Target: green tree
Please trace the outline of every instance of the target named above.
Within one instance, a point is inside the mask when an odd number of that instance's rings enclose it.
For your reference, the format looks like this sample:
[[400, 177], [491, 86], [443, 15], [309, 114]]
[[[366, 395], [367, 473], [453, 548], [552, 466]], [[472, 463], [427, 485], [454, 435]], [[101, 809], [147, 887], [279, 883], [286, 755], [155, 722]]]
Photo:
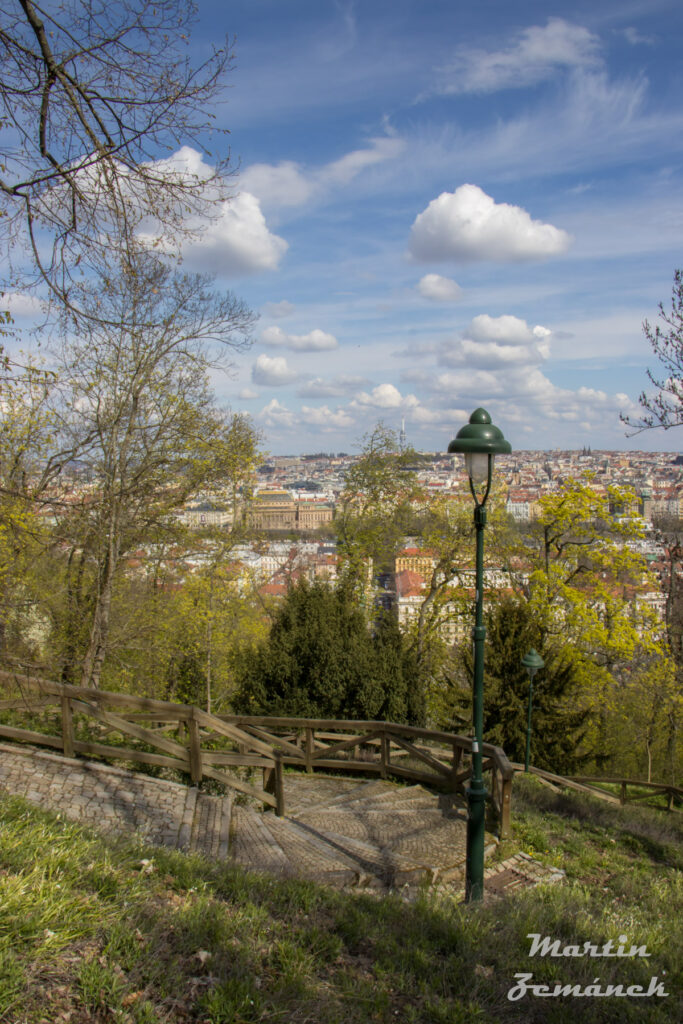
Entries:
[[401, 450], [396, 433], [380, 421], [364, 439], [360, 457], [347, 472], [344, 487], [337, 504], [335, 523], [344, 574], [362, 590], [366, 588], [366, 578], [369, 564], [372, 572], [389, 571], [393, 570], [393, 556], [401, 545], [407, 522], [412, 514], [412, 504], [421, 493], [415, 472], [410, 468], [415, 463], [416, 453], [412, 450]]
[[322, 582], [310, 584], [303, 579], [291, 588], [278, 610], [267, 641], [254, 649], [245, 661], [243, 679], [234, 707], [239, 713], [324, 718], [414, 721], [420, 719], [420, 696], [411, 692], [410, 659], [404, 656], [399, 631], [387, 621], [380, 622], [374, 636], [348, 585], [332, 589]]
[[[490, 608], [486, 615], [484, 734], [486, 741], [502, 746], [510, 759], [519, 762], [525, 760], [529, 678], [520, 660], [533, 646], [541, 655], [546, 665], [534, 679], [530, 760], [533, 765], [562, 774], [574, 772], [587, 755], [580, 753], [589, 710], [576, 704], [581, 682], [577, 667], [566, 648], [548, 638], [528, 602], [509, 596]], [[471, 704], [472, 658], [470, 648], [463, 648], [460, 654], [467, 684], [461, 691], [460, 702], [462, 710], [469, 709]]]
[[[225, 413], [217, 407], [207, 378], [210, 367], [221, 365], [223, 352], [245, 347], [253, 316], [237, 298], [212, 292], [207, 277], [176, 274], [156, 257], [139, 253], [132, 262], [124, 262], [114, 274], [81, 289], [80, 304], [98, 315], [78, 321], [65, 338], [58, 365], [59, 383], [52, 412], [63, 451], [74, 452], [93, 483], [80, 502], [54, 506], [59, 519], [56, 533], [67, 552], [64, 608], [65, 620], [62, 677], [69, 680], [76, 671], [81, 685], [97, 687], [108, 645], [114, 584], [128, 554], [143, 543], [158, 542], [175, 529], [172, 512], [198, 489], [220, 484], [235, 493], [253, 470], [257, 455], [257, 436], [245, 417]], [[84, 623], [89, 633], [84, 648], [80, 645]]]

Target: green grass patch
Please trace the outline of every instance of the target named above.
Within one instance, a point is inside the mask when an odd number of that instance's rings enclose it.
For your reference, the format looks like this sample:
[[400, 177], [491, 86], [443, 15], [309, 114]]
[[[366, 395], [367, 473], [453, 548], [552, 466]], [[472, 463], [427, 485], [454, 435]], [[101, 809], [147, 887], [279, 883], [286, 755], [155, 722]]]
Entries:
[[[501, 845], [500, 858], [522, 849], [566, 871], [567, 883], [524, 890], [497, 903], [469, 906], [446, 894], [423, 892], [414, 902], [366, 893], [341, 893], [301, 881], [281, 881], [131, 841], [117, 842], [30, 806], [18, 798], [0, 797], [0, 1023], [5, 1024], [245, 1024], [256, 1022], [358, 1024], [375, 1021], [408, 1024], [516, 1024], [523, 1021], [574, 1024], [579, 1015], [588, 1022], [667, 1024], [681, 1018], [680, 989], [682, 835], [680, 816], [642, 807], [612, 807], [578, 794], [556, 795], [529, 779], [515, 780], [512, 839]], [[533, 984], [589, 986], [594, 983], [648, 986], [655, 975], [669, 996], [592, 998], [524, 996], [519, 1002], [507, 999], [518, 973], [533, 973]], [[530, 932], [559, 940], [561, 945], [627, 943], [647, 947], [650, 957], [600, 958], [529, 957]]]

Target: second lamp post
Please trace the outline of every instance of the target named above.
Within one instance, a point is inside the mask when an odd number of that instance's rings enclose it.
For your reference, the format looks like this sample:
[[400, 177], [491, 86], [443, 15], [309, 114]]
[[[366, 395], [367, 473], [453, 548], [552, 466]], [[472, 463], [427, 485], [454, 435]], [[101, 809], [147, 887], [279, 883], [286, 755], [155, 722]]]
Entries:
[[[460, 429], [455, 439], [448, 446], [448, 453], [464, 454], [471, 492], [475, 503], [474, 520], [476, 539], [476, 599], [475, 604], [473, 698], [472, 776], [467, 792], [468, 811], [466, 865], [466, 902], [483, 899], [484, 879], [485, 813], [486, 790], [483, 781], [482, 755], [483, 739], [483, 691], [485, 627], [483, 623], [483, 533], [486, 522], [485, 505], [490, 491], [494, 459], [496, 454], [510, 454], [511, 446], [499, 429], [493, 425], [489, 414], [481, 407], [473, 412], [467, 425]], [[477, 492], [484, 485], [483, 495]]]

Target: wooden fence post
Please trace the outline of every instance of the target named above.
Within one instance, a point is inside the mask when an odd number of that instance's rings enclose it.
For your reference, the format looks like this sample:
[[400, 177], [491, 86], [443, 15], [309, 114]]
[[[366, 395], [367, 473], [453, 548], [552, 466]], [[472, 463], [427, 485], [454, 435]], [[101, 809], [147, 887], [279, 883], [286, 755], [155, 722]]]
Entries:
[[282, 818], [285, 814], [284, 780], [283, 778], [283, 761], [281, 751], [275, 751], [275, 772], [274, 777], [275, 783], [276, 815]]
[[510, 838], [511, 832], [510, 826], [511, 806], [512, 779], [501, 778], [501, 797], [500, 820], [500, 839]]
[[73, 712], [70, 697], [62, 695], [61, 702], [62, 736], [63, 753], [65, 757], [73, 758], [75, 756], [73, 718]]
[[388, 775], [388, 771], [390, 764], [390, 741], [386, 731], [383, 731], [381, 736], [380, 745], [381, 767], [380, 775], [382, 779], [386, 779]]
[[453, 754], [451, 774], [452, 782], [452, 792], [455, 793], [458, 791], [458, 786], [456, 780], [457, 774], [459, 770], [462, 756], [462, 749], [455, 741], [453, 744]]
[[282, 817], [285, 813], [285, 806], [282, 752], [278, 750], [273, 752], [273, 767], [263, 767], [263, 788], [265, 792], [275, 796], [276, 804], [276, 815]]
[[314, 731], [312, 727], [306, 727], [305, 732], [305, 764], [307, 773], [313, 773], [314, 740]]
[[202, 782], [203, 772], [201, 744], [198, 722], [193, 718], [187, 720], [189, 743], [189, 754], [191, 781], [195, 786]]

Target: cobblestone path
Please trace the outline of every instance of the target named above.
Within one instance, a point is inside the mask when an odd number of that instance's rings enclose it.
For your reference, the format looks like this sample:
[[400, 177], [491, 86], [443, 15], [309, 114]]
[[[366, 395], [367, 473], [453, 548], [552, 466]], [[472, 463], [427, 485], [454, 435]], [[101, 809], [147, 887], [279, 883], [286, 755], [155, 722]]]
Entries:
[[[234, 801], [233, 796], [218, 797], [172, 782], [98, 763], [64, 757], [28, 747], [0, 743], [0, 787], [33, 803], [102, 830], [137, 833], [150, 842], [204, 855], [211, 860], [229, 859], [252, 870], [310, 879], [340, 887], [353, 886], [383, 890], [429, 884], [461, 889], [465, 863], [466, 815], [463, 801], [457, 797], [437, 795], [420, 786], [403, 786], [380, 780], [370, 782], [297, 774], [285, 774], [286, 818], [279, 818]], [[487, 869], [492, 897], [553, 875], [521, 853], [510, 860]], [[495, 847], [494, 837], [487, 836], [487, 856]]]

